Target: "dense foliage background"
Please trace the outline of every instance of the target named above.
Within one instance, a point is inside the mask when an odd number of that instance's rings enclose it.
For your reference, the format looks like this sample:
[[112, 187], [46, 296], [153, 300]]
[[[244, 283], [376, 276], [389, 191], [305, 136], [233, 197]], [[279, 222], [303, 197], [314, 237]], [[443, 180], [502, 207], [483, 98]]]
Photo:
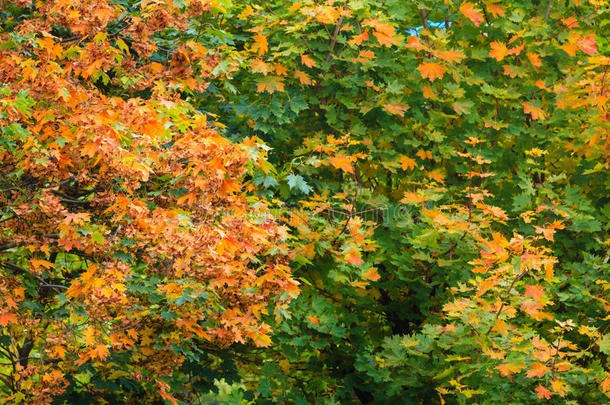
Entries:
[[128, 404], [360, 404], [546, 403], [603, 404], [610, 398], [609, 260], [610, 176], [608, 2], [603, 0], [529, 1], [368, 1], [48, 0], [0, 1], [0, 351], [0, 402], [15, 404], [123, 403]]

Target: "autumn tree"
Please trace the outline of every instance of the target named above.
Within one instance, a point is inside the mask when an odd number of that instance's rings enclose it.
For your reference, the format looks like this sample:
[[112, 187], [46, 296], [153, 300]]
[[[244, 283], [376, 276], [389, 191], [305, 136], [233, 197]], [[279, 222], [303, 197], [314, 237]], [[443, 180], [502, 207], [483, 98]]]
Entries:
[[[302, 294], [287, 307], [286, 319], [275, 325], [274, 346], [254, 359], [274, 360], [260, 370], [243, 361], [243, 375], [262, 402], [329, 403], [530, 403], [540, 400], [580, 403], [604, 403], [610, 388], [608, 368], [608, 119], [608, 85], [607, 2], [601, 1], [418, 1], [330, 1], [235, 2], [220, 25], [224, 54], [230, 59], [218, 68], [228, 75], [201, 97], [204, 108], [211, 106], [236, 138], [256, 136], [267, 141], [275, 171], [257, 170], [254, 181], [265, 189], [262, 194], [283, 199], [288, 223], [297, 239], [292, 266], [302, 285]], [[202, 28], [188, 37], [208, 45], [219, 38]]]
[[265, 152], [253, 137], [236, 144], [226, 139], [221, 125], [183, 100], [182, 94], [205, 91], [211, 72], [219, 63], [214, 51], [188, 40], [164, 48], [166, 31], [187, 29], [192, 18], [218, 12], [212, 3], [195, 1], [180, 9], [169, 0], [128, 4], [123, 2], [85, 1], [1, 2], [0, 67], [0, 159], [0, 386], [3, 402], [41, 404], [64, 400], [121, 403], [152, 403], [161, 397], [175, 404], [174, 391], [187, 399], [194, 395], [185, 373], [178, 372], [185, 361], [235, 343], [269, 346], [269, 326], [260, 318], [278, 298], [287, 302], [297, 291], [283, 252], [287, 228], [277, 223], [264, 200], [253, 195], [246, 174], [264, 162]]
[[610, 395], [608, 297], [609, 218], [608, 1], [433, 1], [227, 1], [190, 0], [2, 2], [1, 50], [2, 204], [0, 243], [2, 270], [0, 378], [7, 401], [38, 403], [105, 400], [112, 403], [173, 402], [374, 404], [419, 403], [605, 403]]

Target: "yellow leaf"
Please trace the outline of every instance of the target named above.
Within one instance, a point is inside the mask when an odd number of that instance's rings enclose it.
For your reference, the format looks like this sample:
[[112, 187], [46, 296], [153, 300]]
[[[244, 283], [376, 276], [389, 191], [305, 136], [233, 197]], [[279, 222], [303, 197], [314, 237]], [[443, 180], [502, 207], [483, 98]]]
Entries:
[[251, 49], [254, 53], [255, 51], [260, 56], [264, 55], [267, 52], [268, 48], [268, 43], [267, 39], [265, 35], [260, 33], [256, 33], [254, 36], [254, 43]]
[[428, 200], [428, 198], [419, 194], [410, 192], [405, 192], [404, 198], [400, 200], [402, 203], [417, 204]]

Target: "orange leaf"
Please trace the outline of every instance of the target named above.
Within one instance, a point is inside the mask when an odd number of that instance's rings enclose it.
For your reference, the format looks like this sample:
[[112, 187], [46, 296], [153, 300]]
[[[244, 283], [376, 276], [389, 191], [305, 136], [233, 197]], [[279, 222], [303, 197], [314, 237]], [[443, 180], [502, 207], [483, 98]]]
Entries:
[[256, 59], [251, 62], [252, 72], [255, 73], [263, 73], [261, 74], [266, 75], [270, 72], [270, 68], [268, 64], [263, 61], [259, 59]]
[[523, 104], [524, 113], [531, 115], [532, 119], [535, 120], [542, 120], [546, 119], [546, 115], [544, 111], [544, 110], [529, 103], [523, 103], [522, 106]]
[[284, 91], [284, 85], [281, 77], [273, 76], [266, 76], [259, 81], [257, 87], [257, 92], [264, 92], [273, 93], [276, 91]]
[[545, 297], [545, 293], [543, 287], [539, 285], [529, 285], [525, 286], [525, 296], [529, 296], [530, 297], [536, 301], [540, 301], [540, 299]]
[[404, 116], [404, 112], [406, 111], [408, 107], [400, 104], [394, 103], [389, 103], [385, 105], [384, 104], [384, 109], [389, 113], [395, 115]]
[[364, 279], [372, 281], [377, 281], [380, 277], [376, 268], [374, 267], [370, 267], [365, 273], [363, 277]]
[[461, 60], [465, 58], [465, 56], [462, 52], [453, 50], [449, 50], [445, 51], [440, 51], [437, 56], [442, 60], [446, 62], [454, 62], [459, 63]]
[[316, 62], [307, 55], [305, 54], [301, 54], [301, 63], [308, 67], [312, 68], [312, 67], [316, 66]]
[[431, 62], [429, 63], [423, 63], [417, 68], [420, 72], [423, 78], [427, 78], [431, 81], [433, 81], [438, 78], [438, 79], [442, 79], [443, 75], [446, 70], [445, 66], [438, 63]]
[[417, 165], [415, 160], [410, 158], [406, 156], [401, 156], [400, 160], [401, 166], [403, 170], [410, 169], [414, 169]]
[[580, 50], [589, 55], [592, 56], [598, 53], [598, 50], [594, 35], [591, 35], [583, 37], [578, 42], [578, 46]]
[[90, 358], [96, 358], [103, 361], [106, 360], [107, 356], [109, 355], [109, 351], [105, 344], [102, 344], [98, 345], [89, 351]]
[[340, 169], [352, 174], [354, 173], [354, 168], [353, 170], [352, 162], [350, 158], [346, 156], [337, 156], [329, 158], [331, 165], [338, 169]]
[[478, 27], [483, 20], [484, 19], [477, 9], [475, 9], [473, 4], [468, 2], [466, 2], [459, 8], [461, 13], [466, 17], [472, 21], [474, 25]]
[[551, 391], [541, 385], [539, 385], [535, 390], [539, 398], [550, 399], [551, 396], [553, 395]]
[[500, 372], [501, 376], [507, 377], [514, 373], [516, 373], [520, 371], [524, 368], [524, 365], [520, 364], [514, 364], [506, 363], [508, 364], [503, 364], [496, 367]]
[[531, 369], [527, 370], [526, 376], [529, 378], [538, 377], [542, 377], [544, 376], [546, 372], [550, 370], [550, 368], [543, 364], [539, 362], [538, 362], [531, 364]]
[[528, 58], [533, 66], [538, 67], [542, 66], [542, 63], [538, 54], [534, 53], [531, 53], [527, 52], [526, 54]]
[[317, 316], [313, 315], [315, 316], [308, 315], [307, 318], [309, 320], [313, 323], [317, 325], [320, 325], [320, 322]]
[[492, 4], [487, 4], [487, 9], [493, 16], [497, 18], [499, 16], [504, 16], [504, 11], [500, 5], [491, 3]]
[[405, 192], [404, 197], [400, 202], [405, 203], [410, 203], [408, 204], [415, 203], [415, 204], [420, 203], [426, 201], [428, 198], [419, 194], [410, 192]]
[[294, 72], [294, 76], [299, 80], [301, 84], [308, 85], [312, 83], [311, 79], [309, 77], [306, 73], [299, 70], [297, 70]]
[[500, 42], [492, 42], [491, 44], [490, 42], [491, 51], [489, 52], [489, 56], [497, 60], [497, 61], [501, 61], [504, 57], [508, 55], [508, 50], [505, 44]]
[[17, 323], [18, 319], [15, 314], [10, 313], [6, 312], [4, 312], [0, 314], [0, 326], [6, 327], [9, 323]]
[[259, 56], [263, 55], [267, 52], [268, 48], [268, 43], [265, 35], [260, 33], [256, 33], [254, 36], [254, 43], [251, 49], [252, 51], [257, 52]]

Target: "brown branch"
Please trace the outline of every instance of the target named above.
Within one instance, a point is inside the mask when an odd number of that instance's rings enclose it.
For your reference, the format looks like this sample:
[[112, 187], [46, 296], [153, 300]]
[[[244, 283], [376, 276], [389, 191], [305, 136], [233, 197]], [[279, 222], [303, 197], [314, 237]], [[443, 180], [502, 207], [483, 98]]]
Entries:
[[502, 302], [499, 308], [489, 329], [486, 333], [485, 336], [489, 335], [501, 313], [504, 307], [504, 301], [509, 298], [510, 293], [512, 290], [516, 282], [520, 280], [527, 272], [528, 271], [523, 271], [525, 272], [520, 273], [511, 283], [503, 298], [502, 297]]
[[548, 1], [544, 17], [544, 23], [546, 23], [547, 22], [549, 17], [552, 4], [552, 0], [548, 0]]
[[429, 29], [429, 25], [427, 20], [427, 16], [426, 12], [423, 8], [419, 8], [419, 12], [422, 20], [422, 22], [424, 29], [428, 30]]
[[338, 35], [341, 28], [344, 17], [343, 15], [342, 15], [337, 23], [332, 37], [330, 42], [329, 51], [326, 57], [325, 62], [328, 63], [335, 47]]

